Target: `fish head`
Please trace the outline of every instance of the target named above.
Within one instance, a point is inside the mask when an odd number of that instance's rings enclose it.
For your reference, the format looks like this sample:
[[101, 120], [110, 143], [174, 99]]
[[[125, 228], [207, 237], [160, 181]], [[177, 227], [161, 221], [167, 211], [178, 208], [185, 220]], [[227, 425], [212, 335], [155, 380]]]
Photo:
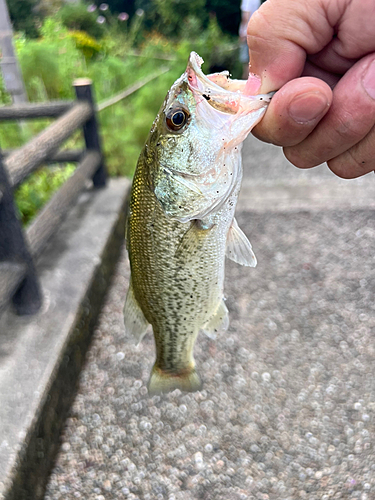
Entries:
[[240, 146], [253, 127], [257, 124], [263, 115], [272, 95], [252, 95], [259, 87], [261, 81], [252, 75], [248, 80], [230, 80], [228, 71], [205, 76], [201, 69], [203, 61], [196, 53], [191, 52], [185, 73], [171, 86], [159, 113], [153, 124], [147, 144], [150, 181], [156, 197], [167, 215], [182, 222], [203, 218], [223, 204], [230, 195], [242, 174], [241, 167]]

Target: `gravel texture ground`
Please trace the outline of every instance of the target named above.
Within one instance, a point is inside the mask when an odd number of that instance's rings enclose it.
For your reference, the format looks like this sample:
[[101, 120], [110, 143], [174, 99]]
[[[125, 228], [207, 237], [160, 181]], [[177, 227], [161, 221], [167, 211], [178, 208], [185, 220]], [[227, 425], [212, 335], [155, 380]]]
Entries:
[[231, 323], [228, 331], [213, 341], [201, 334], [196, 342], [195, 357], [204, 385], [201, 392], [186, 395], [177, 390], [165, 396], [148, 397], [146, 386], [154, 358], [153, 338], [148, 334], [137, 348], [125, 334], [122, 319], [122, 309], [128, 284], [129, 268], [125, 250], [119, 263], [80, 381], [80, 387], [62, 438], [62, 446], [44, 500], [68, 500], [79, 498], [90, 500], [128, 499], [137, 500], [290, 500], [299, 499], [320, 500], [343, 499], [371, 500], [375, 498], [375, 384], [373, 375], [375, 356], [375, 308], [373, 297], [375, 282], [375, 212], [371, 210], [334, 210], [325, 211], [267, 212], [240, 212], [237, 217], [240, 227], [249, 235], [258, 259], [257, 269], [244, 268], [228, 261], [225, 290]]

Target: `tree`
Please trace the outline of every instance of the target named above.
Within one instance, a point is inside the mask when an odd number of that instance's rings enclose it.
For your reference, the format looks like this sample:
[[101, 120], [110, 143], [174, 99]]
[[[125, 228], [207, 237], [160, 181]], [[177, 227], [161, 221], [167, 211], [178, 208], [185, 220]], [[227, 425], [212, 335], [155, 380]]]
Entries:
[[234, 0], [230, 1], [226, 0], [207, 0], [205, 8], [209, 12], [211, 11], [216, 13], [217, 20], [220, 27], [223, 31], [236, 35], [238, 34], [238, 30], [241, 18], [241, 12], [240, 10], [241, 0]]
[[39, 16], [37, 13], [37, 8], [38, 0], [7, 0], [8, 8], [11, 20], [16, 31], [23, 31], [28, 37], [33, 38], [38, 37], [38, 28]]
[[[178, 35], [183, 23], [189, 18], [193, 17], [199, 20], [203, 27], [207, 26], [210, 11], [215, 12], [220, 28], [225, 32], [237, 35], [241, 16], [240, 8], [241, 0], [105, 0], [109, 7], [112, 13], [127, 12], [131, 17], [137, 9], [142, 9], [145, 13], [145, 21], [148, 28], [157, 29], [169, 36], [174, 36]], [[101, 0], [94, 0], [97, 5], [101, 4]]]

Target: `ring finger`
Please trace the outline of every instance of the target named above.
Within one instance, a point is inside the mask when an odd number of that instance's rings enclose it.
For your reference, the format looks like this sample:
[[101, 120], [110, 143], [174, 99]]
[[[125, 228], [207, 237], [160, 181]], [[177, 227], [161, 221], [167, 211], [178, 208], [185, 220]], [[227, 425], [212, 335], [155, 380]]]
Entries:
[[351, 148], [340, 155], [332, 159], [327, 162], [329, 168], [337, 175], [347, 179], [359, 177], [375, 170], [375, 125], [366, 136], [361, 141]]

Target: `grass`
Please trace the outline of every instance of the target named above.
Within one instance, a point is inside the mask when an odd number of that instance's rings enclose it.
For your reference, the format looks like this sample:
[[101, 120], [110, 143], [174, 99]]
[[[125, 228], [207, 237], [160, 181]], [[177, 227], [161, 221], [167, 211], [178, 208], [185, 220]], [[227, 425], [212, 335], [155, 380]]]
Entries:
[[75, 171], [75, 166], [71, 164], [63, 166], [43, 167], [39, 169], [37, 175], [33, 175], [16, 190], [15, 195], [15, 200], [21, 219], [26, 226], [37, 212], [41, 209], [54, 193], [70, 176]]
[[[134, 47], [126, 34], [117, 32], [107, 36], [99, 42], [93, 41], [87, 34], [87, 47], [85, 47], [85, 35], [69, 32], [56, 18], [50, 18], [45, 21], [42, 31], [43, 36], [37, 40], [29, 40], [21, 35], [16, 38], [16, 46], [28, 96], [30, 101], [43, 101], [55, 99], [74, 99], [72, 83], [75, 78], [88, 77], [93, 80], [96, 101], [101, 102], [135, 83], [166, 65], [170, 67], [170, 71], [161, 75], [122, 101], [100, 112], [98, 118], [107, 169], [110, 176], [132, 176], [137, 160], [153, 121], [170, 86], [184, 72], [189, 52], [194, 49], [207, 60], [206, 69], [220, 61], [235, 73], [238, 69], [233, 63], [233, 47], [222, 34], [214, 22], [194, 41], [184, 39], [173, 43], [157, 33], [150, 33], [141, 47]], [[27, 223], [74, 170], [73, 165], [40, 168], [14, 194], [22, 222]], [[30, 121], [22, 124], [6, 122], [0, 123], [0, 144], [3, 149], [20, 147], [49, 124], [49, 120], [39, 120], [34, 122]], [[66, 148], [82, 147], [82, 134], [77, 133], [65, 144]], [[0, 104], [9, 104], [10, 100], [0, 80]], [[88, 50], [95, 45], [95, 51]]]

